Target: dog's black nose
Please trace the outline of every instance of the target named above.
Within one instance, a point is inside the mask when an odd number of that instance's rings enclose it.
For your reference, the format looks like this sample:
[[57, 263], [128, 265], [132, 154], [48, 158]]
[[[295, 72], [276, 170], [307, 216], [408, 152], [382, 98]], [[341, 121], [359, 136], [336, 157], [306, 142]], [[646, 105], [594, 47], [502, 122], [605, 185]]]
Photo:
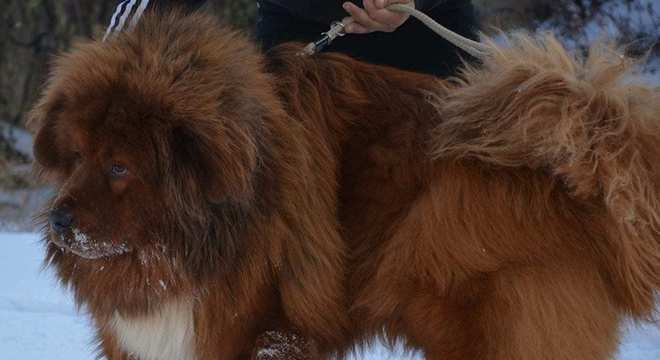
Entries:
[[64, 208], [57, 208], [50, 211], [48, 219], [51, 227], [56, 233], [60, 234], [64, 232], [70, 228], [73, 222], [73, 216], [70, 211]]

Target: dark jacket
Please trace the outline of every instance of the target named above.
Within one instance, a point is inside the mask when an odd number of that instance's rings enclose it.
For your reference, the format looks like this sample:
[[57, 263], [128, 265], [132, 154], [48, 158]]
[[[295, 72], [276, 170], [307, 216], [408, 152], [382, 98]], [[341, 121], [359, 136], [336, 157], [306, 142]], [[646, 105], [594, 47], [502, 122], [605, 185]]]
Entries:
[[[342, 4], [348, 0], [262, 0], [259, 2], [268, 2], [285, 8], [292, 13], [303, 18], [326, 24], [343, 19], [349, 14], [342, 8]], [[456, 7], [470, 2], [470, 0], [415, 0], [416, 8], [422, 11], [428, 11], [437, 6], [442, 6], [450, 10]], [[362, 0], [349, 0], [361, 7], [362, 7]]]
[[[326, 25], [342, 19], [349, 14], [342, 8], [342, 4], [347, 0], [258, 0], [257, 3], [266, 2], [276, 5], [285, 9], [292, 14], [307, 20], [318, 22]], [[124, 0], [119, 3], [115, 12], [116, 18], [121, 18], [124, 12], [128, 12], [130, 18], [142, 4], [148, 4], [150, 8], [156, 6], [162, 8], [174, 5], [182, 5], [188, 9], [193, 10], [204, 4], [208, 0]], [[427, 12], [438, 6], [442, 6], [443, 10], [450, 11], [458, 7], [470, 3], [470, 0], [414, 0], [417, 9]], [[359, 6], [362, 6], [362, 0], [349, 0]], [[112, 22], [110, 28], [114, 31]], [[119, 27], [119, 31], [123, 27]]]

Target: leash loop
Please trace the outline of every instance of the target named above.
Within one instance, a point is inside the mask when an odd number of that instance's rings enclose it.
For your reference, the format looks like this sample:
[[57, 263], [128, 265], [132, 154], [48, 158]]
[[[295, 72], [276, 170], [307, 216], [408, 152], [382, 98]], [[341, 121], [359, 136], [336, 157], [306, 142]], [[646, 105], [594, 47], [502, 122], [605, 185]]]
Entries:
[[[398, 12], [405, 13], [417, 19], [430, 29], [443, 38], [464, 51], [477, 58], [482, 59], [488, 55], [488, 47], [481, 43], [462, 36], [450, 30], [438, 23], [427, 15], [415, 8], [413, 3], [407, 4], [393, 4], [388, 6], [387, 9]], [[329, 31], [321, 34], [323, 35], [319, 40], [309, 43], [299, 54], [309, 56], [317, 53], [330, 44], [334, 39], [345, 35], [345, 27], [354, 20], [349, 18], [346, 23], [338, 21], [333, 22]]]

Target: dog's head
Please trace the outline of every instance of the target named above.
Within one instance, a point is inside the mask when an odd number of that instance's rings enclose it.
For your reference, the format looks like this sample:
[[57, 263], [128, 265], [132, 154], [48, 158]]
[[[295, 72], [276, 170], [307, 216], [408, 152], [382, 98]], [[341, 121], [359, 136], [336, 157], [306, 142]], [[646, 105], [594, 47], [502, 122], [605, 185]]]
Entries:
[[[34, 148], [37, 171], [48, 181], [55, 185], [57, 193], [47, 214], [47, 237], [53, 247], [88, 260], [122, 255], [144, 247], [179, 247], [185, 253], [209, 253], [202, 248], [208, 232], [219, 231], [213, 222], [219, 212], [225, 212], [237, 222], [253, 204], [256, 180], [263, 164], [264, 153], [263, 144], [268, 143], [269, 131], [265, 118], [274, 114], [279, 107], [256, 50], [238, 34], [223, 30], [211, 18], [202, 16], [171, 19], [175, 13], [162, 17], [147, 17], [137, 29], [105, 43], [91, 42], [79, 45], [56, 61], [45, 94], [32, 113], [30, 125], [36, 134]], [[191, 237], [200, 243], [190, 244]]]

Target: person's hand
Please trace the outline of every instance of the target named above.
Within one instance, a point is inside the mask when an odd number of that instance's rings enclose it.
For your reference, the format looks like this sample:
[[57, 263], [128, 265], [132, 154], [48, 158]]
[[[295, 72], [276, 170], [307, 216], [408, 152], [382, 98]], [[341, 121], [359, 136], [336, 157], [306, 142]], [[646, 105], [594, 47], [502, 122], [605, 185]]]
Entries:
[[342, 7], [350, 14], [353, 21], [344, 28], [346, 33], [363, 34], [378, 31], [389, 32], [393, 32], [407, 20], [410, 15], [389, 10], [385, 8], [392, 4], [407, 4], [414, 0], [363, 0], [363, 9], [350, 2], [345, 2]]

